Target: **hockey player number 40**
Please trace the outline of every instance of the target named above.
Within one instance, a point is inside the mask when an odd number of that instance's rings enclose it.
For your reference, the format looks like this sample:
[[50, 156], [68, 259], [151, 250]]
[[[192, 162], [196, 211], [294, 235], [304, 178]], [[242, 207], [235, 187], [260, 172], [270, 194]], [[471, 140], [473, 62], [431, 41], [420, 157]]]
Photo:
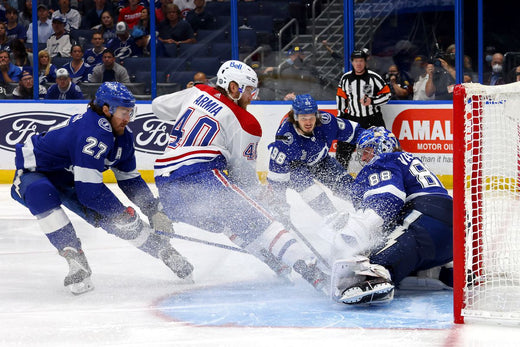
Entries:
[[[172, 131], [171, 136], [172, 139], [170, 145], [171, 148], [175, 148], [181, 144], [180, 139], [184, 138], [183, 146], [206, 146], [210, 145], [216, 135], [220, 130], [220, 125], [218, 122], [207, 115], [200, 116], [195, 120], [189, 121], [195, 110], [192, 108], [188, 108], [176, 122]], [[184, 134], [188, 134], [185, 137]]]

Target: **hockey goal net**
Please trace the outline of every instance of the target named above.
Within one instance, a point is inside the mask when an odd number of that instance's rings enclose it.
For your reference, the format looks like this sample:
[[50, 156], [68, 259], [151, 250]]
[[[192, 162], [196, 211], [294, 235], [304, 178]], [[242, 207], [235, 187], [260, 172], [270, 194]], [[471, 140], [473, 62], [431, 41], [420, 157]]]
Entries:
[[520, 82], [501, 86], [485, 86], [478, 84], [463, 84], [456, 87], [454, 93], [454, 262], [455, 269], [454, 284], [454, 314], [456, 323], [463, 323], [466, 317], [503, 321], [508, 320], [520, 321]]

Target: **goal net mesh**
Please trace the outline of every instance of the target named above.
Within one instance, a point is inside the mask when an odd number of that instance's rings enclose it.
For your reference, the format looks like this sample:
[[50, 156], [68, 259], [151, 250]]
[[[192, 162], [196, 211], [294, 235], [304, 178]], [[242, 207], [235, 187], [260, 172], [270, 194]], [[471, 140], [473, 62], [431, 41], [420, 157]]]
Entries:
[[[464, 121], [464, 171], [465, 241], [464, 245], [465, 259], [466, 283], [464, 290], [462, 315], [468, 317], [487, 318], [498, 317], [509, 319], [520, 320], [520, 131], [520, 82], [501, 86], [484, 86], [477, 84], [465, 84]], [[454, 251], [463, 251], [459, 248]]]

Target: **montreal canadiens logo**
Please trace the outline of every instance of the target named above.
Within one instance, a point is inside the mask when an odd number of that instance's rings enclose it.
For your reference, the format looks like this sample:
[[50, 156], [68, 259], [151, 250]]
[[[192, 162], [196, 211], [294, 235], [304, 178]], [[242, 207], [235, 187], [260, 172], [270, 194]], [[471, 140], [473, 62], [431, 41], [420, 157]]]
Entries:
[[161, 120], [154, 116], [152, 112], [143, 114], [137, 115], [136, 119], [128, 125], [134, 134], [135, 149], [141, 152], [155, 154], [162, 154], [169, 141], [170, 134], [173, 127], [173, 124]]
[[5, 150], [14, 152], [16, 144], [25, 142], [28, 138], [34, 134], [41, 133], [49, 130], [50, 128], [70, 119], [71, 115], [64, 113], [45, 111], [32, 111], [28, 112], [20, 112], [3, 115], [0, 119], [0, 148]]

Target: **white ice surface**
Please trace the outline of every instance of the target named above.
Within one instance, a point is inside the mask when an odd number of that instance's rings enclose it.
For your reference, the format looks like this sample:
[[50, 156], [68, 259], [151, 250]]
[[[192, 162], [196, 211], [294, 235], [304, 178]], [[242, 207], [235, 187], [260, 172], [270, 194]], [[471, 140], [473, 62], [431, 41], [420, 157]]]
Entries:
[[[293, 326], [251, 327], [227, 325], [211, 326], [211, 322], [187, 322], [164, 313], [166, 299], [175, 298], [177, 293], [190, 304], [190, 294], [202, 289], [220, 295], [236, 296], [232, 284], [236, 282], [244, 298], [250, 293], [240, 284], [257, 282], [259, 287], [271, 284], [276, 287], [280, 283], [263, 264], [248, 255], [180, 240], [171, 241], [195, 266], [194, 283], [187, 283], [177, 279], [161, 262], [139, 251], [127, 243], [90, 226], [72, 214], [71, 217], [93, 270], [94, 291], [80, 296], [72, 296], [63, 286], [63, 278], [67, 271], [66, 262], [49, 243], [28, 210], [11, 199], [8, 185], [0, 185], [0, 346], [27, 346], [42, 345], [55, 346], [106, 345], [153, 346], [157, 345], [176, 346], [353, 346], [358, 343], [369, 346], [518, 346], [520, 335], [520, 327], [475, 323], [460, 325], [448, 324], [448, 328], [438, 329], [388, 328], [381, 319], [381, 328], [344, 328], [321, 326], [319, 316], [311, 329], [297, 324]], [[278, 299], [274, 293], [264, 309], [276, 311], [278, 303], [292, 307], [291, 311], [306, 314], [309, 308], [305, 301], [299, 303], [298, 292], [304, 290], [296, 286], [294, 298], [283, 292]], [[224, 243], [226, 239], [220, 235], [210, 235], [185, 225], [176, 225], [179, 231], [194, 236]], [[345, 319], [337, 308], [319, 297], [318, 306], [323, 302], [327, 319]], [[413, 315], [428, 315], [429, 307], [418, 300], [410, 299]], [[365, 311], [364, 320], [375, 320], [369, 325], [378, 326], [381, 315]], [[396, 304], [390, 312], [394, 319], [407, 318]], [[191, 310], [204, 313], [208, 308], [203, 303], [198, 306], [186, 306]], [[216, 315], [215, 320], [226, 320], [225, 315]], [[246, 306], [250, 303], [245, 298], [240, 304]], [[259, 306], [252, 296], [250, 304]], [[259, 294], [252, 287], [251, 296]], [[237, 313], [230, 307], [229, 315]], [[222, 305], [231, 305], [225, 299]], [[308, 217], [302, 214], [300, 221]]]

